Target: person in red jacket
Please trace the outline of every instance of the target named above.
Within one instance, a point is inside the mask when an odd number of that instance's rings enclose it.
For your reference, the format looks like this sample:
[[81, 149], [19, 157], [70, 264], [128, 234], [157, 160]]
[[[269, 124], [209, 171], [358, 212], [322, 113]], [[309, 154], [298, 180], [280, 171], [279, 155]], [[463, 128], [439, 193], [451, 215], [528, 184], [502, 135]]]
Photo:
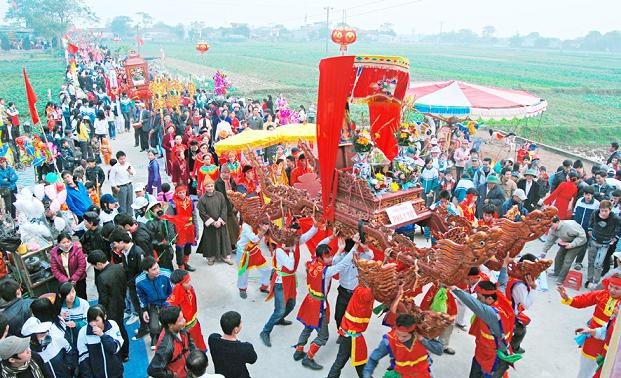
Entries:
[[[332, 277], [351, 265], [354, 252], [361, 245], [359, 235], [353, 235], [354, 246], [340, 262], [332, 266], [332, 259], [331, 248], [325, 244], [320, 244], [315, 251], [315, 258], [306, 264], [308, 293], [299, 309], [297, 318], [304, 326], [297, 343], [293, 357], [295, 361], [302, 360], [302, 365], [313, 370], [319, 370], [324, 368], [313, 359], [315, 355], [321, 346], [325, 345], [329, 337], [328, 326], [330, 314], [327, 298], [329, 292]], [[317, 331], [317, 337], [313, 340], [307, 354], [304, 352], [304, 348], [313, 330]], [[343, 253], [342, 250], [336, 253]], [[344, 247], [344, 242], [340, 244]]]
[[58, 245], [50, 251], [50, 264], [52, 273], [59, 283], [69, 282], [73, 283], [78, 297], [86, 299], [86, 256], [79, 244], [74, 243], [71, 236], [66, 233], [62, 233], [57, 237]]
[[181, 150], [176, 153], [176, 159], [173, 161], [172, 166], [171, 178], [175, 186], [188, 185], [190, 178], [190, 173], [188, 163], [185, 157], [185, 153]]
[[579, 178], [576, 172], [573, 171], [568, 174], [568, 180], [560, 184], [548, 197], [544, 199], [543, 203], [548, 206], [553, 205], [558, 209], [558, 215], [559, 219], [564, 220], [573, 219], [573, 210], [570, 206], [570, 204], [575, 204], [577, 193], [578, 195], [578, 182]]
[[[595, 306], [592, 317], [587, 326], [592, 329], [601, 327], [607, 324], [615, 311], [621, 303], [621, 278], [609, 278], [607, 289], [598, 290], [572, 297], [567, 294], [565, 287], [559, 286], [557, 289], [562, 299], [562, 303], [578, 309]], [[595, 373], [598, 367], [596, 359], [605, 344], [604, 340], [602, 340], [591, 337], [586, 339], [583, 345], [578, 378], [591, 378]]]
[[430, 357], [428, 351], [441, 356], [443, 347], [441, 342], [437, 340], [429, 340], [416, 333], [417, 327], [417, 320], [410, 314], [399, 314], [396, 319], [396, 325], [390, 332], [383, 336], [382, 340], [379, 345], [372, 353], [364, 369], [362, 377], [367, 378], [371, 378], [374, 371], [377, 366], [380, 359], [387, 355], [390, 355], [390, 365], [389, 370], [392, 374], [387, 373], [384, 377], [423, 378], [431, 378], [431, 373], [430, 369], [432, 361]]
[[196, 294], [190, 280], [190, 274], [184, 270], [176, 269], [171, 275], [170, 279], [174, 286], [171, 294], [167, 300], [167, 303], [172, 306], [176, 306], [180, 307], [184, 315], [186, 321], [185, 325], [185, 329], [192, 338], [197, 348], [203, 352], [208, 351], [203, 337], [200, 323], [197, 317], [197, 299]]
[[312, 172], [312, 168], [309, 166], [304, 154], [303, 153], [298, 155], [296, 167], [291, 171], [291, 178], [289, 184], [293, 185], [299, 181], [299, 177], [307, 173]]

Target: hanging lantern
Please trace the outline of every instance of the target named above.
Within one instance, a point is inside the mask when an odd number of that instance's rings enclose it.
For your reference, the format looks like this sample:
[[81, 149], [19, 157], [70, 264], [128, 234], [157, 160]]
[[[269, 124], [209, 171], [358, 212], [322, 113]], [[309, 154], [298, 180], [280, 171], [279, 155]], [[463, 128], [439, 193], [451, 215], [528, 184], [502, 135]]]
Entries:
[[341, 26], [334, 29], [331, 34], [331, 38], [334, 43], [340, 45], [340, 50], [342, 56], [346, 53], [348, 45], [353, 43], [356, 41], [357, 37], [356, 31], [352, 28], [348, 26]]
[[209, 50], [209, 46], [206, 42], [200, 41], [202, 42], [197, 42], [195, 46], [196, 50], [202, 54], [203, 54]]

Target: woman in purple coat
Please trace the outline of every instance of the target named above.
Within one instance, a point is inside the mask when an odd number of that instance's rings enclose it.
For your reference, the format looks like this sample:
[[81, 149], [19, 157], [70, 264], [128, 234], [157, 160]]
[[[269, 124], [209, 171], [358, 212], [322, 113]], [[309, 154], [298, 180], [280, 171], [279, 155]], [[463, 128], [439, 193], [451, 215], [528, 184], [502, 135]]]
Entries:
[[71, 236], [66, 233], [62, 233], [57, 238], [58, 244], [50, 252], [50, 262], [52, 274], [60, 283], [69, 282], [73, 283], [78, 297], [86, 299], [86, 257], [80, 245], [73, 242]]

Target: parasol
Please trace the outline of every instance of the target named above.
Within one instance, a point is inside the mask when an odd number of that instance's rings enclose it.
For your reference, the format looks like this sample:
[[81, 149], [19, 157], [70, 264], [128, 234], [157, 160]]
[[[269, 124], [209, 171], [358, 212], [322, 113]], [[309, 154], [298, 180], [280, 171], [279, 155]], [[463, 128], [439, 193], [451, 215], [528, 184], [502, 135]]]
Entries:
[[215, 151], [219, 154], [223, 152], [236, 151], [242, 151], [247, 148], [254, 149], [262, 148], [276, 143], [276, 134], [270, 131], [247, 129], [242, 132], [231, 137], [221, 140], [214, 144]]
[[310, 142], [316, 141], [316, 124], [306, 123], [308, 124], [290, 124], [281, 126], [277, 128], [273, 131], [277, 136], [276, 143], [280, 143], [284, 144], [291, 143], [296, 143], [300, 140]]
[[411, 82], [405, 96], [414, 96], [415, 109], [419, 112], [442, 116], [455, 116], [460, 118], [481, 119], [493, 119], [498, 120], [531, 117], [537, 116], [546, 110], [548, 102], [535, 95], [525, 91], [484, 86], [453, 80], [441, 82]]

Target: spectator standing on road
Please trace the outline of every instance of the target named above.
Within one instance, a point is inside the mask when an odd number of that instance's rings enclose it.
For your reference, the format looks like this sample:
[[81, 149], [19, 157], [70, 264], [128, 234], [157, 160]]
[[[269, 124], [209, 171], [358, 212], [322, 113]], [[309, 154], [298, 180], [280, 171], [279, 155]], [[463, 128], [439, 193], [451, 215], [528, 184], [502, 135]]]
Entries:
[[248, 342], [243, 342], [238, 339], [242, 324], [241, 315], [234, 311], [230, 311], [223, 314], [220, 320], [220, 323], [223, 333], [222, 335], [215, 333], [211, 334], [208, 339], [208, 344], [216, 373], [221, 374], [228, 378], [250, 378], [250, 375], [245, 364], [254, 364], [257, 360], [257, 355], [252, 344]]
[[160, 268], [155, 258], [151, 256], [147, 256], [142, 260], [141, 265], [143, 272], [136, 277], [136, 288], [140, 303], [141, 310], [140, 313], [145, 323], [148, 324], [151, 336], [151, 350], [155, 349], [156, 342], [161, 330], [159, 317], [162, 307], [166, 305], [166, 301], [172, 292], [172, 285], [170, 281], [171, 272], [169, 270]]
[[14, 203], [16, 199], [15, 195], [17, 192], [17, 185], [18, 177], [16, 172], [14, 168], [8, 165], [6, 157], [0, 155], [0, 195], [4, 203], [4, 208], [8, 210], [13, 218], [15, 218], [15, 210]]
[[124, 318], [125, 300], [127, 289], [127, 276], [124, 268], [122, 264], [113, 264], [109, 262], [107, 257], [103, 251], [96, 250], [91, 252], [88, 257], [88, 262], [100, 273], [96, 275], [95, 282], [99, 297], [99, 304], [103, 305], [107, 310], [108, 318], [116, 322], [123, 341], [120, 351], [120, 356], [123, 362], [127, 361], [129, 357], [129, 338], [124, 323]]
[[125, 342], [121, 335], [120, 326], [113, 320], [108, 318], [106, 311], [101, 305], [97, 305], [90, 308], [87, 313], [87, 317], [88, 325], [81, 329], [78, 338], [79, 367], [83, 376], [95, 378], [122, 378], [124, 370], [122, 354], [122, 347]]
[[109, 181], [114, 193], [115, 191], [119, 204], [119, 212], [132, 215], [131, 205], [133, 201], [133, 196], [132, 177], [135, 173], [134, 169], [127, 160], [126, 155], [123, 151], [118, 151], [116, 155], [118, 162], [110, 169], [109, 176]]

